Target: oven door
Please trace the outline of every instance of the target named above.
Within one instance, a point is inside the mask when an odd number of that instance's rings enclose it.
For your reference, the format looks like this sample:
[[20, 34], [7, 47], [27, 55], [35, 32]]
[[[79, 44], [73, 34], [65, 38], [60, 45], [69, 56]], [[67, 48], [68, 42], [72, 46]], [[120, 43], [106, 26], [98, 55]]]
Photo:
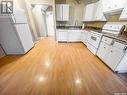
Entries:
[[94, 33], [90, 33], [89, 37], [88, 38], [88, 43], [92, 45], [96, 48], [98, 48], [99, 44], [101, 40], [101, 35], [96, 34]]

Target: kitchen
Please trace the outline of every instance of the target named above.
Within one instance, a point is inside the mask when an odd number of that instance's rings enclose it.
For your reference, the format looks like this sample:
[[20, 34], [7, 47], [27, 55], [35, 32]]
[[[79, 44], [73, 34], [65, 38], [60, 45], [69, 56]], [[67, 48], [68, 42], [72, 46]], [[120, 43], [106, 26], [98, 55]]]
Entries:
[[[125, 61], [126, 59], [126, 53], [127, 47], [126, 40], [127, 35], [126, 30], [126, 26], [122, 23], [116, 21], [122, 21], [126, 20], [125, 11], [126, 7], [125, 9], [124, 7], [127, 1], [126, 0], [117, 2], [113, 3], [115, 4], [113, 5], [117, 7], [107, 9], [109, 8], [106, 8], [111, 6], [104, 6], [109, 1], [104, 1], [102, 0], [93, 2], [95, 3], [87, 4], [87, 5], [84, 9], [84, 11], [83, 20], [79, 20], [82, 18], [75, 18], [79, 16], [74, 16], [73, 21], [76, 21], [71, 23], [69, 23], [71, 16], [70, 16], [72, 8], [74, 11], [75, 7], [71, 5], [70, 6], [68, 2], [69, 0], [66, 1], [67, 4], [56, 4], [56, 15], [57, 31], [56, 29], [57, 37], [57, 41], [60, 42], [80, 42], [84, 43], [87, 47], [93, 54], [97, 56], [103, 61], [107, 64], [109, 68], [118, 73], [118, 72], [125, 73], [127, 72], [127, 68], [126, 70], [127, 65], [123, 60]], [[74, 4], [80, 8], [81, 8], [80, 12], [83, 13], [82, 9], [83, 8], [78, 6], [82, 6], [81, 1], [83, 0], [79, 0], [74, 2], [78, 4]], [[93, 23], [91, 22], [95, 23], [104, 24], [99, 26], [102, 26], [100, 27], [96, 25], [93, 27], [94, 26], [89, 26]], [[113, 19], [111, 22], [110, 20], [112, 16], [115, 18], [117, 18], [114, 16], [118, 16], [119, 15], [121, 16], [115, 20]], [[76, 12], [78, 15], [82, 15], [78, 13], [80, 11]], [[68, 12], [71, 11], [70, 13]], [[80, 25], [83, 24], [82, 26]]]
[[14, 13], [10, 15], [5, 16], [5, 14], [0, 15], [0, 77], [0, 95], [66, 95], [126, 95], [127, 93], [127, 27], [127, 14], [127, 0], [35, 0], [14, 0]]

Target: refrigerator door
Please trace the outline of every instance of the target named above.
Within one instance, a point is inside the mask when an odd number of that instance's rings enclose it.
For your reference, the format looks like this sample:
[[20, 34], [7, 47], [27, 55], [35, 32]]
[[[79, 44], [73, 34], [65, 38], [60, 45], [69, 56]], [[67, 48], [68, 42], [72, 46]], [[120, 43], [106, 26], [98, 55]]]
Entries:
[[13, 22], [17, 24], [24, 24], [28, 23], [26, 15], [24, 11], [25, 10], [20, 10], [22, 9], [18, 10], [14, 10], [14, 12], [12, 16]]
[[11, 24], [13, 23], [11, 23], [9, 18], [0, 18], [0, 42], [7, 55], [22, 54], [24, 54], [24, 50], [18, 37], [17, 36], [17, 31], [15, 29], [14, 25]]
[[18, 35], [22, 45], [24, 49], [24, 51], [25, 53], [29, 51], [34, 45], [34, 43], [32, 39], [32, 37], [28, 24], [15, 24], [15, 25], [17, 32]]

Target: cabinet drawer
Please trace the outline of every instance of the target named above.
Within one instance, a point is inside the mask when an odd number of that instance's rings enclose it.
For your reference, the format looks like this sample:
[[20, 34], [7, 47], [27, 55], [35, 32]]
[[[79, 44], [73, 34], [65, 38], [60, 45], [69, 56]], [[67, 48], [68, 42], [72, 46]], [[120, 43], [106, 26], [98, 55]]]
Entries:
[[113, 40], [112, 38], [104, 37], [103, 36], [102, 41], [108, 44], [111, 44]]

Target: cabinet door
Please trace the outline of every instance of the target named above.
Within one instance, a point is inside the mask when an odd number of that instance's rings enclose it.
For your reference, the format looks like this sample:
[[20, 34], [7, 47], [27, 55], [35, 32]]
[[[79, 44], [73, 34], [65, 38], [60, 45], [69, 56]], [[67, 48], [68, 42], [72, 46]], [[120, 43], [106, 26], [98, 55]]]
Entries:
[[104, 59], [109, 49], [109, 45], [106, 44], [102, 42], [101, 43], [97, 52], [97, 56], [104, 61]]
[[63, 17], [62, 18], [63, 12], [62, 11], [63, 9], [62, 4], [57, 4], [56, 7], [56, 20], [58, 21], [62, 21]]
[[21, 42], [22, 46], [23, 46], [24, 50], [25, 53], [29, 51], [34, 45], [33, 38], [32, 40], [32, 35], [30, 30], [28, 24], [16, 24], [15, 26], [17, 31], [19, 31], [17, 33]]
[[65, 4], [63, 4], [63, 14], [62, 12], [63, 16], [62, 20], [63, 18], [63, 21], [68, 21], [69, 19], [69, 5]]
[[127, 20], [127, 1], [125, 7], [123, 10], [120, 16], [120, 20]]
[[85, 7], [84, 22], [85, 21], [93, 21], [94, 13], [95, 3], [92, 4], [90, 4]]
[[[125, 4], [127, 1], [127, 0], [102, 0], [103, 10], [104, 8], [104, 13], [110, 12], [110, 13], [114, 12], [112, 13], [116, 12], [116, 14], [118, 10], [119, 11], [123, 9], [125, 5]], [[110, 3], [109, 4], [109, 2], [110, 2]]]
[[85, 45], [87, 42], [87, 31], [82, 31], [81, 36], [81, 40]]
[[113, 9], [116, 10], [118, 10], [124, 8], [125, 4], [126, 4], [127, 0], [113, 0], [114, 6], [113, 4]]
[[107, 54], [105, 58], [104, 57], [104, 61], [112, 70], [116, 70], [115, 69], [120, 62], [124, 55], [124, 53], [122, 49], [119, 49], [115, 47], [111, 47], [109, 52]]
[[64, 31], [60, 30], [62, 31], [57, 31], [57, 41], [66, 42], [68, 41], [68, 32], [63, 30]]
[[96, 4], [96, 12], [94, 18], [95, 21], [106, 21], [106, 19], [103, 13], [102, 1], [98, 1]]
[[[113, 6], [113, 0], [102, 0], [103, 12], [105, 13], [111, 10], [112, 10]], [[109, 2], [110, 2], [110, 3], [109, 4]]]
[[75, 30], [71, 30], [67, 33], [69, 33], [68, 36], [68, 41], [71, 42], [77, 42], [81, 41], [81, 31]]

